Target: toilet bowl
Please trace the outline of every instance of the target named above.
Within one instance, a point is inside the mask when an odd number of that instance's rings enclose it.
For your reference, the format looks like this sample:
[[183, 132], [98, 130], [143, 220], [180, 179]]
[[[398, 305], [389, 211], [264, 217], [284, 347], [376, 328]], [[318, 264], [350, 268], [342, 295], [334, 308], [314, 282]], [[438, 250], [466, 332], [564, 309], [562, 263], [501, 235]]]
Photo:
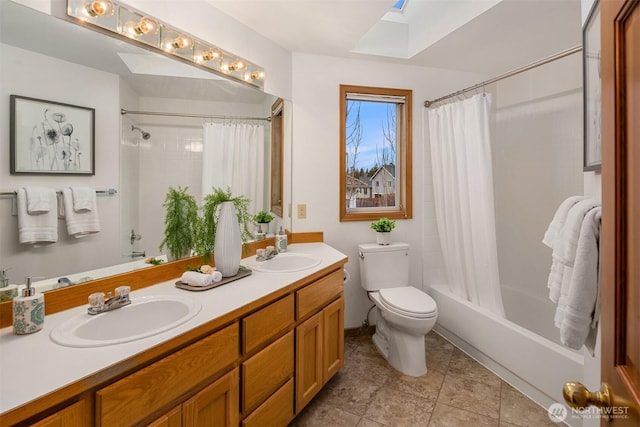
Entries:
[[421, 376], [427, 372], [425, 342], [425, 336], [435, 325], [438, 313], [435, 301], [424, 292], [408, 284], [408, 245], [403, 243], [395, 243], [390, 245], [364, 244], [359, 245], [361, 283], [376, 307], [376, 331], [372, 338], [377, 349], [394, 368], [406, 375]]

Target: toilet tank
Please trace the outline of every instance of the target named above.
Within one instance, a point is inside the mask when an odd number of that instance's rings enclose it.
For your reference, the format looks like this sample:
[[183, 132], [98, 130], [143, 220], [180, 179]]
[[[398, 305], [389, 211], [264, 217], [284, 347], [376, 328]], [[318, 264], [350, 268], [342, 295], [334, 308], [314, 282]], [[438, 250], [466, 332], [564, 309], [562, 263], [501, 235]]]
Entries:
[[368, 291], [404, 286], [408, 286], [408, 255], [409, 245], [405, 243], [394, 243], [387, 245], [381, 245], [374, 243], [366, 243], [358, 245], [361, 286]]

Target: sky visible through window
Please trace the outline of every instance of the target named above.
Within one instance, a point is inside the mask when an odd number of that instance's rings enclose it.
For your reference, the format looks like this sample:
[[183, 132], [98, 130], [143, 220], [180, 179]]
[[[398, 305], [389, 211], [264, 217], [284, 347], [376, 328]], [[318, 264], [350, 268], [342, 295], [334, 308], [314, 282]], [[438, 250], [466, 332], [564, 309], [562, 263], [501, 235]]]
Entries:
[[393, 9], [398, 10], [402, 10], [406, 2], [406, 0], [399, 0], [393, 5]]
[[[388, 125], [390, 112], [394, 118], [390, 119], [395, 123], [395, 104], [383, 102], [357, 101], [348, 101], [348, 104], [360, 104], [360, 119], [362, 135], [361, 142], [358, 148], [356, 164], [356, 169], [363, 169], [366, 171], [376, 166], [381, 166], [383, 158], [382, 150], [389, 145], [385, 140], [383, 130]], [[355, 106], [349, 110], [352, 113], [346, 122], [352, 123], [352, 116], [356, 111]], [[395, 164], [395, 159], [386, 158], [388, 164], [390, 159]], [[350, 147], [346, 149], [350, 152]]]

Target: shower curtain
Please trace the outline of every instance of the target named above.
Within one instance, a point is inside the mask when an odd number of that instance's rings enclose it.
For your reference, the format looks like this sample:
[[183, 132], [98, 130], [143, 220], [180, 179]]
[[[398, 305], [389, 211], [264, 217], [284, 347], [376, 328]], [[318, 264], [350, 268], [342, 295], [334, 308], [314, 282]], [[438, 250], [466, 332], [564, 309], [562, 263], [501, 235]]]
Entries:
[[427, 110], [437, 226], [446, 270], [452, 291], [459, 296], [496, 314], [505, 317], [501, 295], [498, 268], [489, 123], [491, 94], [482, 94], [467, 99]]
[[264, 208], [264, 187], [265, 183], [264, 170], [264, 152], [265, 148], [264, 129], [263, 124], [243, 123], [214, 123], [204, 123], [204, 136], [202, 186], [203, 198], [210, 193], [213, 187], [225, 189], [230, 188], [233, 196], [243, 195], [249, 199], [249, 213], [256, 213]]

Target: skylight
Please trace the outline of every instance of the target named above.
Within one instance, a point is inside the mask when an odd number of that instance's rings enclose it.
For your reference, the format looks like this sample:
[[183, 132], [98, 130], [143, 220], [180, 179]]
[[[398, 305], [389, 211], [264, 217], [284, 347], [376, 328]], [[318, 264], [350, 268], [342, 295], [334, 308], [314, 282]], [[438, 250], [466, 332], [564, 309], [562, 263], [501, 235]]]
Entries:
[[398, 12], [402, 11], [407, 1], [408, 0], [399, 0], [392, 6], [392, 10], [394, 11], [398, 11]]

